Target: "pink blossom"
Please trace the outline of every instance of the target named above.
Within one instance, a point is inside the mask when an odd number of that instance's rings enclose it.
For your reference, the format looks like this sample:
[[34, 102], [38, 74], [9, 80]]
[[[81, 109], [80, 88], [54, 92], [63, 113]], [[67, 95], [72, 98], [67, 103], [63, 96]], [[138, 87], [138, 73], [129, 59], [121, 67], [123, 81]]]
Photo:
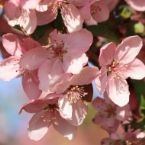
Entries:
[[40, 47], [40, 44], [32, 39], [30, 38], [20, 38], [15, 35], [16, 34], [9, 33], [2, 36], [2, 43], [5, 49], [10, 55], [11, 56], [7, 58], [0, 62], [0, 79], [3, 80], [8, 81], [17, 77], [21, 75], [23, 75], [22, 80], [22, 84], [25, 92], [30, 99], [32, 99], [36, 98], [40, 96], [41, 92], [39, 88], [39, 82], [36, 71], [30, 71], [22, 67], [20, 63], [22, 57], [27, 51], [36, 47]]
[[2, 43], [5, 49], [11, 56], [0, 62], [0, 79], [5, 80], [10, 80], [20, 75], [24, 72], [24, 68], [20, 66], [20, 61], [23, 54], [24, 53], [28, 50], [34, 48], [32, 47], [36, 47], [40, 46], [37, 42], [30, 38], [18, 38], [15, 34], [9, 33], [8, 33], [2, 36]]
[[94, 0], [87, 0], [87, 1], [84, 6], [80, 8], [80, 11], [84, 20], [85, 20], [86, 24], [91, 25], [97, 24], [98, 22], [102, 22], [107, 20], [109, 17], [109, 13], [110, 13], [107, 3], [103, 0], [96, 1]]
[[130, 106], [119, 107], [114, 104], [106, 97], [105, 98], [105, 99], [97, 97], [93, 102], [93, 105], [97, 111], [97, 113], [93, 121], [94, 121], [94, 123], [98, 124], [110, 134], [116, 131], [119, 126], [120, 123], [127, 120], [131, 117], [131, 113], [129, 107]]
[[46, 13], [46, 14], [50, 21], [48, 22], [54, 21], [52, 20], [56, 19], [58, 13], [58, 9], [60, 9], [62, 18], [66, 27], [67, 27], [68, 32], [72, 32], [80, 30], [82, 28], [83, 20], [80, 13], [79, 14], [79, 10], [71, 3], [68, 3], [64, 0], [46, 0], [48, 4], [48, 13]]
[[[40, 0], [34, 0], [36, 1], [30, 0], [20, 0], [12, 1], [14, 0], [10, 0], [6, 2], [4, 7], [5, 11], [5, 15], [8, 22], [11, 26], [19, 25], [27, 35], [29, 35], [33, 33], [37, 26], [38, 25], [37, 22], [39, 18], [38, 16], [37, 18], [37, 14], [45, 12], [47, 10], [47, 6], [44, 6], [46, 5], [39, 3], [42, 1]], [[39, 25], [47, 23], [48, 22], [44, 22], [45, 21], [41, 17], [41, 19], [43, 22], [39, 23]]]
[[29, 99], [34, 99], [39, 98], [42, 92], [39, 87], [39, 81], [37, 73], [37, 71], [25, 71], [25, 73], [23, 75], [22, 80], [22, 84], [24, 91]]
[[86, 99], [88, 95], [88, 93], [85, 89], [85, 85], [90, 84], [95, 77], [96, 77], [97, 73], [97, 69], [95, 68], [85, 67], [79, 74], [73, 75], [69, 82], [70, 86], [63, 92], [61, 96], [58, 100], [58, 103], [60, 115], [70, 123], [76, 126], [81, 125], [87, 114], [87, 101], [85, 101], [85, 97]]
[[134, 10], [139, 11], [145, 11], [145, 1], [143, 0], [125, 0]]
[[82, 30], [68, 34], [63, 34], [57, 33], [56, 29], [55, 31], [53, 31], [50, 35], [50, 43], [48, 47], [40, 48], [35, 48], [31, 50], [24, 54], [23, 59], [22, 57], [21, 65], [25, 68], [29, 70], [36, 69], [39, 63], [40, 65], [44, 60], [51, 59], [59, 61], [62, 63], [62, 66], [65, 72], [67, 73], [71, 73], [76, 74], [80, 72], [83, 66], [87, 64], [88, 60], [88, 59], [85, 53], [89, 48], [91, 45], [93, 40], [92, 35], [90, 32], [84, 29], [82, 29]]
[[22, 52], [23, 50], [20, 43], [20, 40], [16, 35], [9, 33], [5, 35], [3, 35], [2, 40], [3, 45], [6, 50], [11, 56], [0, 62], [0, 79], [8, 81], [22, 74], [23, 73], [23, 69], [20, 68], [20, 64], [19, 64], [21, 56], [23, 52]]
[[128, 85], [126, 80], [128, 77], [139, 80], [144, 78], [145, 76], [145, 65], [138, 59], [136, 57], [142, 47], [142, 41], [140, 37], [138, 36], [130, 36], [122, 41], [118, 46], [112, 42], [107, 44], [101, 48], [100, 52], [99, 61], [101, 68], [100, 73], [101, 74], [97, 77], [96, 82], [98, 89], [100, 89], [101, 93], [104, 93], [105, 90], [108, 94], [108, 97], [116, 104], [120, 106], [122, 106], [126, 105], [129, 101], [129, 94]]
[[24, 110], [29, 113], [35, 113], [31, 119], [29, 123], [28, 134], [30, 138], [31, 139], [37, 141], [44, 137], [47, 133], [50, 126], [52, 126], [60, 133], [65, 137], [71, 140], [72, 139], [74, 138], [77, 127], [74, 126], [70, 124], [60, 116], [58, 111], [57, 100], [43, 99], [37, 99], [39, 100], [35, 100], [27, 104], [22, 107], [21, 111]]

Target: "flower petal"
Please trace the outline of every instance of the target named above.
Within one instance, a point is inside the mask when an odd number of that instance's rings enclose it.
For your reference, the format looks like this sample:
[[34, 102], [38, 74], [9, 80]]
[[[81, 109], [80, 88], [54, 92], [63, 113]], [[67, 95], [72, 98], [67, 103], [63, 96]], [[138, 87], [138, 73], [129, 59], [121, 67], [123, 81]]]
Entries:
[[71, 84], [74, 85], [86, 85], [91, 83], [96, 77], [98, 73], [98, 68], [96, 67], [90, 68], [92, 67], [86, 67], [84, 68], [83, 68], [81, 72], [79, 74], [73, 75], [72, 79], [71, 80]]
[[63, 70], [61, 62], [58, 60], [53, 60], [55, 61], [49, 60], [48, 60], [44, 62], [40, 67], [38, 71], [39, 82], [40, 80], [39, 88], [42, 89], [42, 90], [47, 92], [48, 90], [52, 91], [56, 84], [60, 82], [64, 73]]
[[145, 66], [142, 61], [138, 60], [140, 59], [135, 59], [134, 61], [129, 64], [128, 65], [128, 66], [125, 73], [129, 74], [128, 75], [128, 77], [131, 77], [129, 78], [140, 80], [144, 78], [145, 76]]
[[16, 57], [11, 56], [13, 57], [10, 57], [6, 59], [1, 62], [0, 63], [0, 79], [2, 80], [9, 81], [13, 79], [18, 76], [23, 72], [20, 68], [20, 67], [19, 63], [20, 59]]
[[2, 36], [2, 43], [7, 52], [11, 55], [20, 57], [22, 55], [23, 51], [20, 40], [19, 39], [16, 35], [11, 33], [8, 33]]
[[109, 17], [109, 8], [107, 6], [105, 1], [96, 1], [91, 5], [90, 10], [91, 14], [94, 20], [98, 21], [96, 22], [101, 22], [106, 21]]
[[41, 90], [39, 88], [39, 81], [37, 75], [37, 73], [35, 72], [31, 72], [29, 73], [25, 73], [22, 78], [22, 85], [24, 90], [26, 94], [29, 99], [36, 99], [40, 96], [41, 92]]
[[68, 97], [66, 96], [63, 97], [58, 100], [58, 102], [60, 115], [70, 123], [75, 126], [78, 126], [82, 124], [86, 116], [87, 112], [87, 108], [86, 104], [84, 104], [82, 100], [79, 100], [75, 103], [71, 103]]
[[119, 78], [120, 79], [110, 77], [110, 79], [108, 81], [108, 88], [107, 86], [108, 97], [117, 105], [121, 107], [122, 107], [128, 104], [129, 102], [129, 96], [130, 94], [127, 82], [126, 81], [126, 80]]
[[51, 7], [49, 7], [47, 11], [43, 12], [36, 12], [37, 18], [37, 25], [44, 25], [49, 23], [56, 19], [57, 15], [57, 11], [53, 11]]
[[77, 127], [72, 125], [62, 118], [61, 118], [59, 114], [57, 116], [56, 114], [56, 119], [57, 123], [53, 123], [55, 124], [53, 125], [55, 129], [65, 137], [70, 140], [72, 140], [75, 136], [77, 129]]
[[87, 109], [87, 105], [85, 104], [86, 103], [81, 100], [80, 100], [78, 101], [77, 102], [72, 104], [73, 108], [73, 114], [71, 115], [73, 115], [71, 120], [68, 120], [71, 124], [77, 126], [81, 125], [86, 117], [88, 108]]
[[42, 99], [35, 99], [37, 100], [32, 100], [27, 104], [26, 104], [21, 108], [20, 113], [24, 110], [29, 113], [35, 113], [39, 112], [44, 109], [48, 106], [48, 103], [52, 100]]
[[92, 44], [93, 40], [93, 36], [92, 35], [89, 31], [85, 29], [80, 29], [82, 30], [69, 34], [65, 34], [61, 35], [62, 39], [64, 43], [64, 49], [66, 49], [69, 54], [77, 56], [75, 55], [79, 56], [83, 54], [81, 53], [85, 53], [87, 50], [88, 52], [88, 50]]
[[65, 55], [64, 58], [63, 67], [65, 72], [68, 73], [76, 74], [80, 73], [81, 69], [82, 71], [83, 66], [87, 64], [88, 60], [88, 58], [85, 53], [83, 54], [81, 55], [83, 56], [77, 57], [70, 55]]
[[37, 69], [41, 64], [41, 63], [47, 59], [48, 58], [47, 51], [41, 47], [37, 47], [37, 48], [32, 49], [28, 51], [25, 53], [24, 54], [21, 59], [20, 65], [21, 63], [21, 65], [24, 69], [33, 70]]
[[71, 4], [66, 4], [68, 5], [63, 5], [61, 9], [61, 14], [65, 25], [70, 33], [73, 32], [80, 30], [82, 28], [83, 20], [78, 10], [75, 6]]
[[138, 11], [145, 11], [145, 1], [143, 0], [125, 0], [132, 8]]
[[101, 66], [105, 66], [111, 64], [113, 62], [114, 56], [116, 49], [116, 44], [111, 42], [112, 43], [109, 43], [103, 46], [100, 51], [99, 59], [99, 63]]
[[65, 119], [72, 119], [72, 113], [73, 109], [71, 104], [67, 97], [64, 96], [64, 97], [59, 98], [58, 103], [60, 115]]
[[22, 14], [19, 18], [18, 22], [21, 28], [22, 27], [25, 31], [28, 36], [29, 35], [33, 33], [37, 26], [37, 19], [36, 14], [34, 10], [31, 10], [33, 11], [27, 12], [27, 11], [23, 13]]
[[50, 125], [50, 120], [49, 122], [50, 118], [48, 117], [50, 117], [49, 113], [46, 111], [42, 111], [38, 113], [33, 116], [29, 123], [29, 127], [28, 131], [29, 130], [28, 134], [29, 138], [33, 140], [38, 141], [43, 138], [46, 133], [48, 132], [48, 128]]
[[124, 64], [131, 63], [129, 62], [133, 61], [138, 54], [141, 49], [143, 45], [142, 40], [139, 36], [132, 36], [128, 37], [122, 41], [123, 42], [119, 44], [116, 50], [115, 56], [114, 59], [118, 62]]

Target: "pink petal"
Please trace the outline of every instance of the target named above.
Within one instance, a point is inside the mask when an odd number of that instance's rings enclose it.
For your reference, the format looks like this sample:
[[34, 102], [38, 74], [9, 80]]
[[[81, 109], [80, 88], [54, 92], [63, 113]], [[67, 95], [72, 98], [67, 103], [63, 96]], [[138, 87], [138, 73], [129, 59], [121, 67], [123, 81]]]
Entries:
[[[19, 19], [19, 23], [20, 27], [22, 27], [25, 31], [27, 35], [28, 35], [32, 34], [35, 30], [37, 26], [37, 19], [35, 11], [29, 11], [31, 12], [24, 12], [24, 14], [22, 13], [21, 17]], [[25, 14], [27, 13], [27, 15]]]
[[68, 98], [64, 96], [64, 97], [59, 98], [58, 103], [60, 115], [65, 119], [67, 119], [71, 120], [72, 118], [72, 114], [73, 110], [72, 105], [68, 99]]
[[29, 130], [28, 134], [30, 139], [37, 141], [38, 141], [44, 137], [48, 131], [48, 127], [50, 126], [50, 117], [49, 113], [45, 110], [43, 111], [42, 111], [38, 113], [33, 116], [29, 123], [29, 127], [28, 131]]
[[0, 63], [0, 79], [2, 80], [9, 81], [15, 78], [21, 74], [22, 73], [22, 69], [21, 71], [19, 63], [20, 59], [16, 57], [11, 56], [13, 57], [10, 57], [6, 59], [1, 62]]
[[128, 37], [121, 42], [121, 44], [119, 44], [116, 50], [115, 56], [114, 59], [118, 62], [123, 63], [121, 64], [125, 64], [129, 63], [134, 60], [136, 56], [137, 56], [143, 45], [142, 40], [139, 36], [131, 36], [129, 37]]
[[82, 71], [83, 66], [87, 64], [88, 60], [88, 56], [87, 58], [86, 54], [82, 54], [82, 56], [78, 57], [69, 55], [65, 55], [64, 58], [63, 67], [65, 72], [68, 73], [76, 74], [80, 73], [81, 69]]
[[100, 51], [99, 59], [99, 63], [101, 66], [105, 66], [111, 64], [113, 61], [116, 48], [116, 44], [111, 42], [112, 43], [109, 43], [103, 46]]
[[71, 80], [71, 84], [74, 85], [86, 85], [91, 83], [96, 77], [98, 73], [98, 68], [96, 67], [92, 68], [90, 67], [86, 67], [84, 68], [83, 68], [81, 72], [79, 74], [73, 75], [72, 79]]
[[36, 1], [32, 0], [21, 0], [21, 5], [23, 8], [24, 9], [29, 9], [27, 10], [31, 9], [35, 9], [39, 4], [41, 0], [34, 0]]
[[140, 80], [144, 78], [145, 76], [145, 66], [142, 61], [138, 60], [140, 59], [135, 59], [134, 61], [129, 64], [128, 65], [127, 69], [125, 73], [126, 73], [128, 74], [128, 78], [129, 76], [130, 78]]
[[69, 34], [66, 34], [62, 35], [62, 39], [64, 42], [64, 50], [65, 48], [70, 55], [75, 55], [79, 56], [83, 53], [87, 51], [88, 51], [88, 50], [92, 44], [93, 40], [93, 36], [89, 31], [85, 29], [81, 29], [80, 31]]
[[41, 90], [39, 88], [39, 81], [36, 73], [34, 72], [29, 72], [31, 73], [27, 72], [29, 73], [25, 73], [22, 78], [22, 85], [24, 90], [26, 94], [29, 99], [36, 99], [40, 96], [41, 92]]
[[7, 52], [11, 55], [17, 56], [20, 57], [22, 55], [23, 51], [20, 40], [19, 39], [16, 35], [11, 33], [8, 33], [2, 36], [2, 43]]
[[73, 32], [77, 31], [81, 29], [83, 24], [83, 20], [78, 10], [75, 6], [71, 4], [66, 4], [68, 5], [63, 5], [63, 7], [61, 9], [61, 14], [65, 25], [70, 33]]
[[68, 120], [71, 124], [77, 126], [81, 125], [86, 117], [88, 109], [86, 104], [81, 100], [80, 100], [76, 103], [72, 104], [73, 106], [73, 114], [71, 115], [73, 115], [71, 120]]
[[89, 3], [91, 2], [87, 3], [86, 2], [85, 6], [80, 8], [80, 12], [82, 16], [85, 21], [86, 24], [89, 25], [96, 25], [97, 23], [96, 19], [95, 21], [91, 14], [90, 9], [91, 3], [93, 2]]
[[53, 60], [48, 60], [44, 62], [40, 67], [38, 71], [38, 76], [40, 81], [39, 88], [42, 89], [42, 90], [47, 92], [48, 90], [52, 91], [56, 84], [60, 82], [63, 75], [64, 74], [61, 62], [59, 60], [51, 61]]
[[92, 4], [90, 10], [91, 8], [90, 12], [91, 10], [91, 14], [95, 21], [96, 20], [98, 22], [102, 22], [107, 20], [109, 17], [109, 10], [105, 2], [103, 1], [97, 1]]
[[83, 102], [82, 100], [79, 100], [75, 103], [71, 103], [69, 99], [69, 98], [66, 97], [68, 96], [63, 96], [65, 97], [59, 98], [58, 102], [60, 115], [70, 123], [75, 126], [78, 126], [82, 124], [86, 116], [87, 112], [87, 107]]
[[[48, 107], [49, 104], [56, 104], [58, 99], [59, 98], [52, 99], [48, 97], [46, 98], [40, 99], [30, 100], [30, 102], [26, 104], [21, 108], [20, 113], [24, 110], [29, 113], [37, 113], [43, 110], [45, 110], [46, 111]], [[53, 95], [52, 93], [51, 95]]]
[[107, 86], [108, 97], [117, 105], [121, 107], [122, 107], [128, 104], [129, 102], [129, 96], [130, 94], [127, 82], [125, 82], [127, 81], [120, 78], [116, 79], [118, 78], [114, 78], [110, 77], [110, 79], [108, 81], [108, 88]]
[[70, 87], [71, 83], [70, 81], [72, 74], [65, 73], [65, 74], [61, 76], [61, 80], [56, 84], [52, 90], [52, 91], [60, 94], [61, 93], [63, 93]]
[[125, 0], [132, 8], [138, 11], [145, 11], [145, 1], [143, 0]]
[[106, 131], [111, 133], [116, 131], [118, 127], [120, 122], [117, 120], [116, 120], [114, 116], [110, 117], [106, 117], [101, 115], [96, 115], [95, 119], [93, 120], [95, 124], [96, 122], [97, 126], [99, 124], [102, 128], [106, 130]]
[[100, 75], [99, 73], [95, 80], [95, 82], [97, 89], [101, 94], [102, 95], [103, 95], [106, 89], [107, 85], [108, 78], [107, 75], [107, 71], [105, 67], [102, 67], [100, 71]]
[[11, 20], [12, 19], [18, 18], [21, 14], [21, 12], [19, 8], [18, 9], [19, 4], [18, 1], [10, 0], [4, 3], [6, 4], [4, 5], [5, 9], [5, 13], [7, 17]]
[[56, 121], [58, 122], [53, 124], [53, 125], [55, 129], [65, 137], [70, 140], [72, 140], [75, 136], [77, 129], [77, 127], [70, 124], [65, 120], [62, 118], [61, 118], [59, 114], [57, 115], [56, 116]]
[[57, 15], [57, 10], [55, 11], [51, 9], [53, 8], [49, 7], [47, 11], [43, 12], [36, 12], [37, 18], [37, 25], [44, 25], [49, 23], [56, 19]]
[[34, 48], [40, 47], [40, 43], [39, 45], [38, 41], [36, 41], [33, 39], [29, 37], [28, 37], [24, 39], [23, 40], [23, 44], [22, 44], [26, 51], [27, 51]]
[[24, 54], [21, 59], [21, 63], [20, 61], [21, 66], [25, 69], [32, 70], [37, 69], [42, 63], [43, 62], [48, 58], [48, 52], [44, 49], [42, 47], [39, 47], [32, 49], [28, 51], [25, 53]]
[[40, 110], [45, 110], [45, 108], [47, 108], [49, 101], [50, 100], [42, 99], [35, 99], [37, 100], [32, 100], [27, 104], [26, 104], [21, 108], [20, 113], [24, 110], [29, 113], [36, 113], [42, 111]]

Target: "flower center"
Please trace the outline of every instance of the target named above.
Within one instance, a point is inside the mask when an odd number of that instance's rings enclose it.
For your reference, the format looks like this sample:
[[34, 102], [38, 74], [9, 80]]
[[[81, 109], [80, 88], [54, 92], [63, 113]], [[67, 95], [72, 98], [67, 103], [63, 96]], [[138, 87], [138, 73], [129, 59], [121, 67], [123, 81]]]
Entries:
[[84, 88], [82, 87], [76, 86], [72, 86], [74, 87], [71, 87], [67, 93], [67, 98], [68, 96], [69, 101], [71, 104], [76, 103], [81, 100], [82, 100], [82, 98], [86, 96], [88, 93], [84, 91]]
[[111, 73], [116, 71], [116, 67], [118, 63], [114, 61], [113, 60], [112, 64], [107, 66], [107, 75], [110, 75]]
[[43, 108], [45, 109], [43, 110], [46, 110], [50, 112], [56, 112], [54, 111], [58, 108], [57, 104], [49, 104]]

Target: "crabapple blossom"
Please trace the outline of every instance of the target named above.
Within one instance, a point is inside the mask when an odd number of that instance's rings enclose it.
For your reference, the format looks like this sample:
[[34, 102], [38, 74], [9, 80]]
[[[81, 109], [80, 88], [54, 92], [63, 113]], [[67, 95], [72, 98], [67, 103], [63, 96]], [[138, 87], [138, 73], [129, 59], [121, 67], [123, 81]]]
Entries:
[[30, 138], [31, 139], [37, 141], [44, 137], [48, 131], [49, 127], [52, 126], [60, 133], [65, 137], [66, 137], [71, 140], [72, 139], [74, 138], [77, 127], [70, 124], [64, 119], [61, 117], [58, 110], [57, 99], [53, 99], [53, 100], [46, 98], [44, 99], [40, 99], [34, 100], [27, 104], [22, 107], [21, 111], [24, 110], [29, 113], [35, 113], [31, 119], [29, 123], [29, 127], [28, 129], [29, 133], [28, 134]]
[[[120, 145], [124, 144], [131, 145], [144, 145], [145, 137], [144, 129], [145, 115], [144, 83], [142, 79], [145, 79], [144, 50], [144, 45], [141, 38], [145, 36], [144, 28], [145, 20], [143, 12], [145, 9], [145, 1], [126, 0], [122, 1], [116, 0], [0, 0], [0, 45], [3, 59], [0, 63], [0, 80], [9, 81], [20, 76], [21, 77], [22, 85], [24, 91], [29, 100], [21, 109], [20, 112], [25, 111], [28, 113], [34, 113], [29, 122], [28, 135], [30, 139], [37, 141], [41, 140], [48, 132], [51, 126], [62, 135], [70, 140], [75, 137], [77, 129], [84, 121], [88, 113], [88, 105], [92, 105], [97, 112], [93, 118], [93, 123], [97, 124], [108, 133], [108, 137], [103, 139], [101, 145]], [[98, 89], [100, 97], [93, 98], [94, 87]], [[134, 10], [132, 11], [126, 7], [125, 2]], [[111, 40], [117, 41], [122, 40], [118, 45]], [[141, 29], [141, 33], [135, 29]], [[139, 53], [142, 55], [136, 58]], [[143, 86], [137, 86], [138, 83]], [[139, 36], [135, 35], [139, 32]]]
[[105, 98], [102, 98], [98, 97], [93, 101], [93, 105], [98, 112], [94, 119], [93, 120], [94, 123], [98, 124], [110, 134], [116, 131], [120, 124], [122, 122], [129, 119], [131, 117], [131, 113], [129, 107], [130, 106], [119, 107], [111, 102], [107, 97], [106, 95]]
[[48, 22], [45, 22], [42, 17], [40, 19], [42, 20], [39, 20], [39, 16], [37, 16], [37, 14], [45, 12], [47, 10], [47, 6], [45, 4], [41, 3], [41, 0], [34, 0], [36, 1], [30, 0], [18, 0], [16, 1], [10, 0], [6, 2], [5, 3], [4, 7], [5, 11], [5, 15], [8, 22], [11, 26], [19, 25], [24, 31], [28, 35], [32, 34], [36, 28], [37, 27], [37, 20], [38, 21], [43, 21], [40, 23], [38, 23], [39, 25], [43, 25]]
[[[55, 129], [68, 138], [71, 139], [73, 138], [76, 130], [76, 126], [78, 126], [82, 123], [86, 116], [87, 112], [87, 101], [85, 101], [86, 97], [88, 96], [88, 92], [86, 92], [84, 84], [85, 85], [86, 85], [90, 84], [97, 74], [97, 68], [95, 68], [85, 67], [80, 73], [75, 75], [75, 74], [68, 80], [68, 84], [65, 88], [64, 92], [60, 93], [59, 92], [49, 93], [43, 98], [41, 98], [33, 100], [28, 104], [23, 106], [21, 110], [21, 111], [24, 110], [29, 113], [35, 113], [35, 114], [32, 118], [29, 123], [29, 137], [34, 140], [38, 140], [42, 138], [47, 132], [50, 125], [53, 125]], [[82, 74], [86, 78], [82, 77]]]
[[25, 92], [29, 98], [33, 99], [39, 97], [39, 96], [41, 92], [39, 88], [38, 87], [38, 83], [39, 81], [35, 71], [29, 71], [23, 68], [20, 63], [22, 56], [27, 51], [36, 47], [40, 47], [40, 44], [36, 41], [30, 38], [21, 38], [17, 37], [17, 35], [10, 33], [8, 33], [2, 36], [2, 43], [6, 51], [9, 53], [10, 57], [7, 58], [0, 62], [0, 79], [8, 81], [17, 77], [20, 75], [23, 75], [22, 80], [23, 87]]
[[107, 20], [109, 17], [109, 12], [110, 12], [106, 2], [103, 0], [95, 1], [97, 0], [90, 0], [90, 1], [88, 0], [86, 4], [81, 8], [80, 7], [80, 11], [84, 20], [85, 20], [86, 24], [91, 25], [97, 24], [98, 22], [102, 22]]
[[11, 56], [7, 58], [1, 62], [1, 66], [0, 69], [1, 73], [0, 74], [0, 78], [3, 80], [10, 80], [23, 73], [23, 69], [20, 65], [20, 61], [23, 54], [28, 50], [33, 48], [41, 46], [39, 44], [39, 43], [30, 38], [22, 38], [17, 37], [17, 35], [10, 33], [8, 33], [2, 36], [2, 43], [5, 49], [10, 55]]
[[[82, 30], [68, 34], [64, 34], [58, 33], [55, 29], [50, 35], [50, 43], [48, 47], [44, 47], [44, 49], [36, 48], [32, 49], [23, 55], [22, 62], [21, 60], [21, 65], [25, 68], [29, 70], [32, 70], [37, 68], [38, 64], [42, 64], [40, 63], [44, 61], [43, 60], [51, 59], [50, 62], [53, 59], [62, 63], [63, 68], [65, 72], [70, 73], [76, 74], [80, 72], [83, 66], [87, 64], [88, 60], [88, 59], [85, 53], [89, 48], [91, 45], [93, 40], [92, 35], [90, 32], [84, 29], [82, 29]], [[31, 59], [34, 58], [33, 60]]]
[[96, 81], [97, 86], [100, 90], [102, 94], [106, 91], [108, 93], [108, 97], [116, 104], [120, 106], [123, 106], [129, 103], [129, 95], [130, 95], [127, 82], [126, 80], [128, 77], [139, 80], [144, 78], [145, 76], [145, 66], [142, 61], [136, 58], [137, 55], [142, 47], [142, 39], [138, 36], [131, 36], [126, 38], [118, 45], [117, 47], [115, 43], [109, 43], [102, 47], [100, 51], [99, 62], [101, 67], [100, 74], [97, 78]]
[[85, 85], [87, 85], [91, 83], [92, 81], [96, 76], [98, 71], [97, 72], [97, 68], [94, 68], [86, 67], [82, 69], [82, 70], [79, 74], [73, 75], [69, 82], [70, 86], [70, 87], [63, 92], [61, 96], [58, 100], [58, 104], [60, 111], [60, 115], [64, 118], [70, 123], [76, 126], [78, 126], [83, 123], [84, 118], [85, 119], [87, 112], [87, 103], [86, 99], [89, 94], [88, 93], [85, 89]]

